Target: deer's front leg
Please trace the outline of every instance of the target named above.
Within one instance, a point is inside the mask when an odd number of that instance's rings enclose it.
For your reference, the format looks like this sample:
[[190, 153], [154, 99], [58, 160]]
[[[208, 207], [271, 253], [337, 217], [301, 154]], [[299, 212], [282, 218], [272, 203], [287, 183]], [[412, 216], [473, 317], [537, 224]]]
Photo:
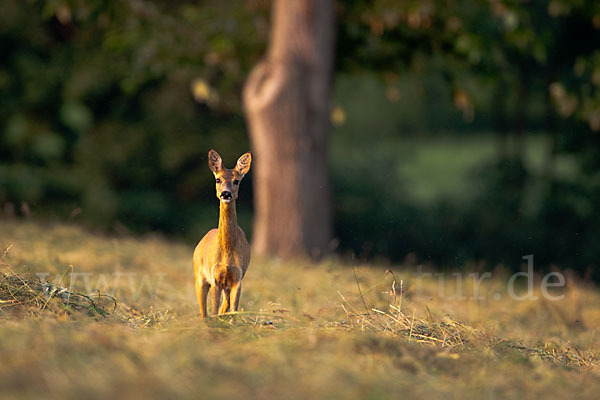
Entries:
[[231, 289], [229, 288], [224, 288], [223, 291], [223, 302], [220, 309], [219, 314], [223, 314], [228, 312], [230, 308], [230, 297]]
[[221, 297], [222, 287], [220, 284], [216, 283], [212, 286], [212, 311], [211, 315], [216, 316], [218, 312], [218, 310], [220, 303]]
[[241, 280], [240, 280], [232, 286], [231, 291], [230, 297], [232, 298], [231, 305], [232, 311], [238, 311], [239, 302], [241, 293], [242, 286], [241, 284]]

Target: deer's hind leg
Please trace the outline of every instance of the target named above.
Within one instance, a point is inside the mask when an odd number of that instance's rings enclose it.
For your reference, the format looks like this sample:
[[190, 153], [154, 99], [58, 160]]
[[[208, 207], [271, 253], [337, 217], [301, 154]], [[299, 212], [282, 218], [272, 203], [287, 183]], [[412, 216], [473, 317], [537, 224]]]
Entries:
[[207, 297], [210, 286], [205, 280], [200, 278], [196, 278], [195, 287], [197, 298], [198, 303], [200, 308], [201, 317], [204, 319], [207, 315], [207, 305], [206, 307]]

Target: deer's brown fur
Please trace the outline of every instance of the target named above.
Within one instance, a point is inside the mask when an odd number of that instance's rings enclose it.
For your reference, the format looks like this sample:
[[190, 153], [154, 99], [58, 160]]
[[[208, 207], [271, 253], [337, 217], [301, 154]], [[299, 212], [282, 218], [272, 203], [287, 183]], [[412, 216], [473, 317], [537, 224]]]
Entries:
[[[250, 259], [250, 248], [244, 232], [237, 224], [236, 201], [240, 182], [250, 168], [252, 158], [251, 153], [245, 153], [238, 160], [235, 169], [227, 169], [222, 166], [222, 159], [212, 148], [209, 152], [209, 167], [215, 176], [217, 197], [220, 202], [220, 211], [218, 228], [210, 230], [201, 240], [194, 251], [193, 261], [195, 278], [195, 288], [202, 318], [206, 318], [207, 312], [206, 298], [211, 290], [212, 308], [211, 315], [222, 314], [228, 312], [230, 308], [234, 311], [238, 310], [241, 291], [241, 282], [247, 270]], [[220, 309], [221, 293], [225, 293], [223, 303]]]

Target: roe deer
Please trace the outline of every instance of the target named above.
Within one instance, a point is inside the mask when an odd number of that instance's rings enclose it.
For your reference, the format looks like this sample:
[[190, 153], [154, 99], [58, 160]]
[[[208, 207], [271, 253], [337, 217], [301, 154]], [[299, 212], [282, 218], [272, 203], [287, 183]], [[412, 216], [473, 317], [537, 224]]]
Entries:
[[[215, 150], [210, 149], [208, 155], [208, 164], [216, 179], [216, 194], [220, 201], [220, 211], [218, 228], [210, 230], [201, 240], [194, 251], [193, 260], [195, 279], [195, 288], [202, 318], [206, 318], [207, 312], [206, 302], [208, 291], [212, 288], [212, 316], [228, 312], [230, 308], [234, 311], [238, 309], [241, 290], [241, 282], [246, 272], [250, 259], [250, 248], [244, 232], [237, 224], [236, 206], [235, 202], [238, 196], [239, 185], [243, 177], [249, 172], [252, 156], [249, 152], [242, 155], [238, 160], [235, 168], [231, 170], [223, 167], [221, 158]], [[224, 301], [219, 311], [219, 306], [222, 292], [224, 292]]]

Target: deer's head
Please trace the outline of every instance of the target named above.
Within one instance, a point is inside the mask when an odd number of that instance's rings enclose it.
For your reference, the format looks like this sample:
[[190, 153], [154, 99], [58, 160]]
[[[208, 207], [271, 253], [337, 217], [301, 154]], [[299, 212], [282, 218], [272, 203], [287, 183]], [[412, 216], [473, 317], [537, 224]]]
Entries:
[[223, 167], [222, 163], [222, 159], [218, 153], [214, 150], [210, 148], [208, 155], [208, 164], [216, 179], [216, 195], [223, 203], [227, 204], [234, 200], [236, 200], [238, 196], [239, 185], [244, 176], [249, 172], [252, 160], [252, 156], [250, 152], [243, 154], [238, 160], [234, 169], [228, 169]]

